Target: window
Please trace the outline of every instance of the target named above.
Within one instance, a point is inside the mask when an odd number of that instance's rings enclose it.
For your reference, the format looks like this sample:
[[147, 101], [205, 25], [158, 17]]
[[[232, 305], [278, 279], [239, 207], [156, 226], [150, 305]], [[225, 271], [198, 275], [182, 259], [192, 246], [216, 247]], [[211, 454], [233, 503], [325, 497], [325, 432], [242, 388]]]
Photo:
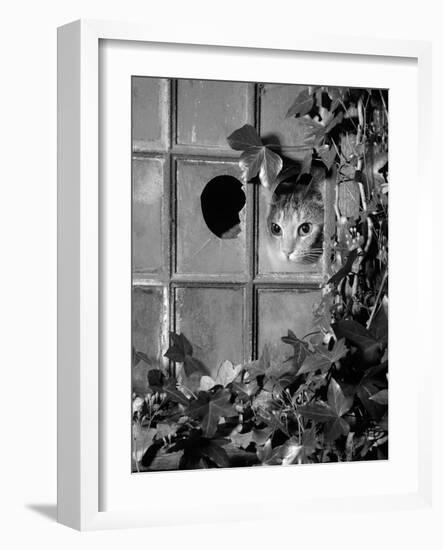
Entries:
[[319, 300], [319, 287], [324, 278], [325, 260], [289, 272], [273, 267], [267, 258], [264, 247], [265, 201], [260, 185], [242, 185], [242, 175], [238, 162], [240, 153], [230, 148], [226, 137], [246, 123], [254, 126], [262, 138], [286, 157], [299, 160], [305, 155], [303, 127], [285, 119], [288, 108], [303, 87], [294, 85], [257, 84], [237, 82], [205, 81], [132, 77], [133, 275], [133, 348], [145, 358], [138, 364], [134, 385], [145, 383], [147, 369], [169, 364], [164, 356], [169, 344], [169, 331], [183, 333], [193, 343], [195, 355], [213, 374], [224, 359], [236, 364], [256, 358], [267, 343], [273, 359], [287, 358], [288, 348], [279, 340], [289, 327], [301, 337], [311, 330], [313, 305]]

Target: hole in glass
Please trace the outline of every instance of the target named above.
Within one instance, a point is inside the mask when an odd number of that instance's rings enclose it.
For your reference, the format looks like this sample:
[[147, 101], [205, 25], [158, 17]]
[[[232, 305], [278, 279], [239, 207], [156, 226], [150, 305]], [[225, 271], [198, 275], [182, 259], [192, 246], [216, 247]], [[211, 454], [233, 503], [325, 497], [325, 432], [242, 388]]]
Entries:
[[237, 237], [241, 231], [239, 214], [246, 202], [246, 197], [242, 188], [242, 184], [239, 180], [232, 176], [226, 175], [221, 175], [210, 180], [206, 185], [201, 194], [201, 206], [203, 217], [207, 226], [213, 234], [222, 239], [232, 239]]

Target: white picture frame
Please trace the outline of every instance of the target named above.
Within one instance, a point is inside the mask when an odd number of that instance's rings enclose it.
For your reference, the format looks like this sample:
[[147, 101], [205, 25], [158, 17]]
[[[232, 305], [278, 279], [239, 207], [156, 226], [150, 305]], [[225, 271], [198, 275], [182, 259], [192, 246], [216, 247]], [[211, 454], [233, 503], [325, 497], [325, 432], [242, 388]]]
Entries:
[[[104, 505], [102, 484], [117, 483], [118, 474], [103, 459], [107, 406], [103, 406], [119, 382], [103, 387], [103, 351], [102, 347], [103, 303], [108, 299], [109, 281], [102, 285], [103, 267], [109, 265], [103, 257], [108, 226], [100, 220], [120, 208], [118, 195], [105, 201], [100, 163], [102, 148], [99, 120], [105, 109], [99, 94], [100, 62], [116, 59], [100, 55], [100, 43], [111, 41], [127, 50], [124, 56], [131, 55], [131, 47], [143, 43], [158, 57], [163, 50], [183, 48], [183, 60], [200, 54], [202, 66], [189, 65], [182, 68], [188, 77], [212, 77], [204, 67], [203, 56], [210, 62], [217, 49], [233, 61], [248, 52], [252, 60], [255, 53], [282, 61], [297, 52], [312, 56], [325, 56], [324, 63], [340, 60], [365, 62], [369, 74], [371, 59], [384, 60], [393, 67], [404, 63], [414, 67], [410, 72], [414, 99], [412, 129], [417, 126], [418, 144], [411, 145], [411, 166], [418, 168], [418, 181], [430, 180], [430, 105], [428, 93], [431, 76], [431, 45], [425, 42], [305, 35], [278, 38], [254, 37], [252, 33], [227, 38], [222, 32], [208, 39], [203, 31], [198, 35], [188, 36], [185, 28], [181, 35], [170, 36], [162, 30], [135, 24], [95, 21], [78, 21], [60, 28], [58, 34], [58, 281], [58, 522], [82, 530], [148, 526], [192, 522], [281, 517], [287, 512], [273, 509], [272, 503], [284, 501], [286, 510], [303, 509], [303, 513], [325, 511], [333, 505], [339, 513], [345, 513], [358, 505], [362, 510], [421, 509], [430, 507], [432, 502], [432, 446], [431, 429], [432, 403], [424, 389], [432, 386], [432, 349], [421, 350], [422, 365], [420, 380], [406, 382], [402, 391], [413, 393], [412, 426], [415, 431], [411, 445], [413, 456], [403, 471], [400, 464], [390, 459], [391, 472], [385, 465], [348, 464], [345, 474], [339, 465], [305, 467], [304, 477], [319, 480], [318, 485], [324, 487], [328, 478], [345, 479], [346, 490], [341, 491], [333, 485], [308, 494], [287, 494], [288, 482], [302, 483], [297, 468], [271, 468], [209, 472], [175, 472], [143, 474], [141, 493], [164, 486], [180, 488], [187, 493], [187, 507], [158, 497], [134, 503], [134, 492], [123, 490], [116, 492], [111, 506]], [[415, 268], [410, 273], [411, 316], [415, 316], [417, 343], [411, 342], [406, 353], [397, 348], [396, 352], [412, 368], [420, 337], [426, 337], [425, 327], [420, 325], [418, 314], [426, 314], [432, 299], [432, 284], [425, 275], [432, 267], [432, 242], [412, 251]], [[230, 507], [227, 494], [209, 507], [205, 487], [211, 485], [222, 488], [231, 482], [257, 485], [258, 475], [267, 489], [236, 496], [236, 507]], [[385, 491], [353, 491], [361, 476], [372, 476], [371, 472], [387, 480], [397, 478]], [[398, 409], [396, 403], [395, 383], [399, 381], [394, 367], [391, 380], [394, 385], [390, 407], [394, 427], [401, 426], [400, 414], [405, 404], [398, 391]], [[393, 217], [393, 234], [397, 234], [398, 252], [393, 254], [393, 262], [401, 263], [401, 253], [409, 253], [406, 245], [402, 250], [400, 232], [401, 211], [399, 207]], [[262, 81], [271, 80], [265, 64], [253, 60], [244, 81], [260, 73]], [[413, 180], [399, 165], [393, 177], [404, 177], [405, 189], [413, 189]], [[411, 224], [419, 232], [426, 219], [422, 208]], [[394, 197], [407, 208], [415, 198], [394, 193]], [[113, 257], [128, 257], [127, 241], [123, 248], [116, 247]], [[120, 411], [129, 406], [129, 394], [126, 402], [118, 396], [114, 402]], [[391, 317], [395, 341], [400, 342], [402, 326], [396, 329]], [[147, 74], [159, 75], [156, 68], [147, 66]], [[166, 66], [164, 75], [177, 76]], [[122, 219], [127, 221], [127, 213], [122, 212]]]

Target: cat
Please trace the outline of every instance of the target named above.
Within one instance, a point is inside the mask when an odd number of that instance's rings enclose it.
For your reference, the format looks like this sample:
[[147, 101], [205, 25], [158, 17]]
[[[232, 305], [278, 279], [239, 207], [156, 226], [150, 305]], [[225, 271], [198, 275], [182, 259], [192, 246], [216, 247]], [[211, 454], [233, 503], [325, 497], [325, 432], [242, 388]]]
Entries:
[[313, 169], [311, 174], [304, 174], [296, 179], [290, 179], [280, 183], [267, 202], [267, 209], [265, 225], [266, 229], [266, 241], [265, 248], [272, 271], [290, 272], [305, 268], [312, 267], [321, 259], [323, 250], [324, 198], [325, 175], [323, 170]]

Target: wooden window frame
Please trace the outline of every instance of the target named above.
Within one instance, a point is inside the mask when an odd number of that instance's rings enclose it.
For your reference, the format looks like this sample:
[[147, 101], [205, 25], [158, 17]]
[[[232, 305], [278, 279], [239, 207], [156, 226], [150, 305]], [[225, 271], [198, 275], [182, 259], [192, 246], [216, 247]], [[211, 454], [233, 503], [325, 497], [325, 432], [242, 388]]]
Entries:
[[[178, 92], [179, 81], [186, 79], [168, 78], [168, 122], [169, 126], [167, 150], [148, 148], [141, 150], [139, 144], [132, 150], [132, 160], [157, 159], [164, 159], [162, 215], [163, 267], [160, 277], [147, 272], [133, 270], [133, 287], [150, 286], [165, 288], [168, 297], [167, 314], [168, 322], [163, 325], [162, 342], [168, 342], [169, 332], [178, 330], [175, 315], [175, 289], [179, 287], [218, 288], [244, 288], [243, 361], [250, 361], [258, 357], [258, 325], [259, 321], [258, 302], [258, 294], [261, 289], [278, 290], [319, 290], [327, 269], [330, 250], [326, 246], [322, 257], [321, 268], [318, 272], [298, 273], [260, 273], [258, 267], [259, 245], [259, 188], [252, 184], [245, 184], [246, 205], [245, 227], [246, 235], [246, 270], [244, 274], [221, 273], [217, 274], [179, 273], [177, 267], [177, 170], [179, 161], [198, 162], [221, 162], [238, 163], [240, 154], [226, 147], [212, 146], [199, 146], [179, 144], [177, 140]], [[261, 100], [264, 83], [256, 83], [244, 82], [247, 86], [248, 118], [252, 119], [255, 129], [260, 132], [260, 124], [262, 104]], [[325, 199], [325, 227], [330, 227], [327, 220], [333, 216], [331, 190]], [[282, 153], [289, 151], [294, 152], [300, 148], [282, 147]], [[135, 78], [156, 78], [147, 76], [132, 76], [131, 87]], [[331, 240], [326, 238], [325, 243]]]

